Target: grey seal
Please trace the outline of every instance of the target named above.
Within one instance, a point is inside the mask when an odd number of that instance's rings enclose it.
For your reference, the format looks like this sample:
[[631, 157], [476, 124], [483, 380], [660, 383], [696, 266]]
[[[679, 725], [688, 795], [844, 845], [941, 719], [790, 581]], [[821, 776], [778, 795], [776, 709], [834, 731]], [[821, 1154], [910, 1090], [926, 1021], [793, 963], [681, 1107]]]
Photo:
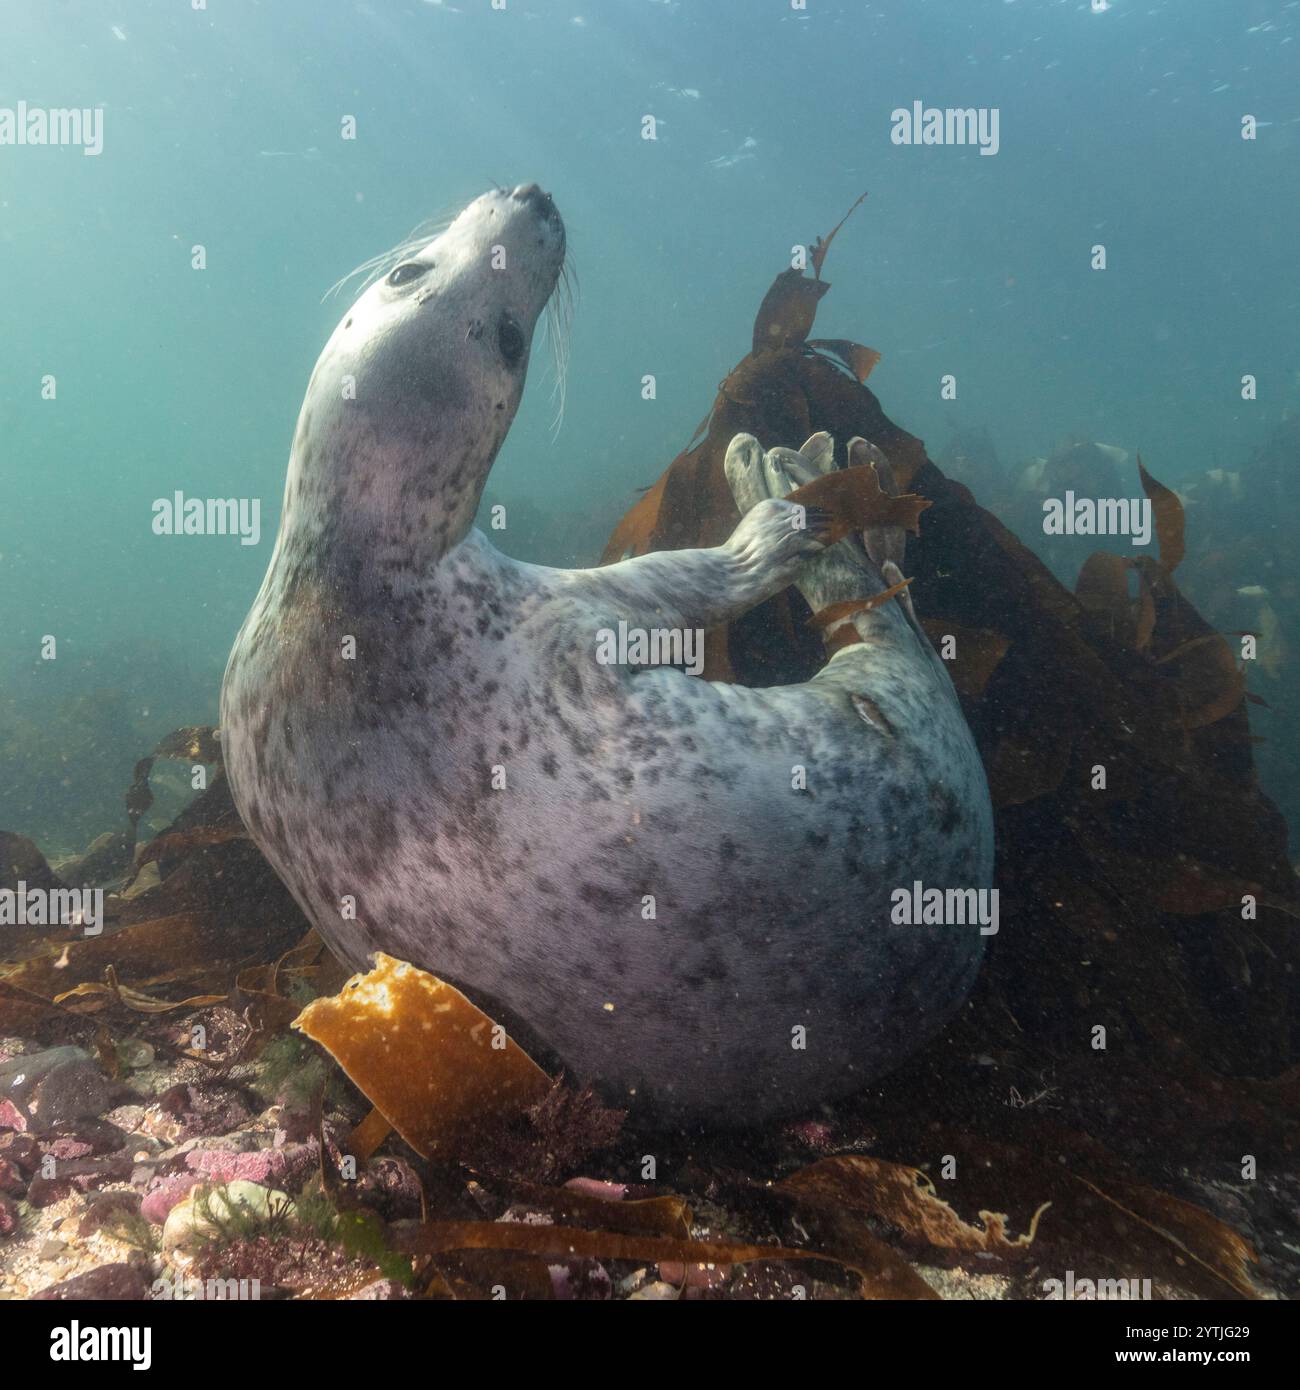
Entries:
[[707, 630], [798, 581], [813, 609], [879, 594], [898, 576], [902, 534], [827, 542], [826, 518], [783, 495], [832, 464], [824, 434], [796, 453], [737, 436], [726, 469], [743, 518], [718, 548], [654, 553], [592, 570], [556, 570], [507, 559], [472, 525], [484, 483], [521, 399], [535, 325], [562, 272], [566, 231], [551, 198], [531, 185], [479, 197], [447, 229], [359, 295], [325, 346], [309, 382], [292, 444], [280, 529], [266, 577], [229, 656], [220, 705], [224, 759], [234, 797], [250, 833], [335, 953], [359, 967], [378, 949], [437, 973], [610, 1099], [666, 1117], [746, 1124], [805, 1109], [856, 1091], [930, 1039], [967, 996], [984, 950], [978, 927], [898, 922], [898, 893], [917, 884], [982, 890], [992, 878], [992, 818], [982, 764], [945, 669], [904, 603], [892, 598], [850, 617], [858, 635], [804, 685], [757, 689], [704, 681], [672, 667], [611, 664], [598, 656], [602, 632]]

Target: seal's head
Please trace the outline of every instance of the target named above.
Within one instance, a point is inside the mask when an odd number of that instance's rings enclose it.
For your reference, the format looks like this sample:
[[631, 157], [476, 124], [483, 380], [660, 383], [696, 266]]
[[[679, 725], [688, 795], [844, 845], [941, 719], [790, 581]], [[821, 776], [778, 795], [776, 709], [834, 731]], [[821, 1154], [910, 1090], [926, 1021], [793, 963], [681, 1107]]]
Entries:
[[564, 225], [549, 194], [532, 184], [486, 194], [469, 205], [441, 235], [399, 262], [360, 295], [335, 330], [317, 363], [300, 416], [286, 490], [284, 527], [314, 538], [326, 531], [335, 560], [356, 569], [419, 567], [459, 542], [472, 524], [485, 479], [521, 400], [535, 326], [562, 272], [565, 249]]

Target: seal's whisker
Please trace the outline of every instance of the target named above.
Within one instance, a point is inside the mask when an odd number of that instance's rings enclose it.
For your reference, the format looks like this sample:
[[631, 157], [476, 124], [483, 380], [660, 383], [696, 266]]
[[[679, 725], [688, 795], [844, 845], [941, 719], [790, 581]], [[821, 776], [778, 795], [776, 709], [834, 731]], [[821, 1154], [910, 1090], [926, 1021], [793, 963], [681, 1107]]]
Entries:
[[556, 438], [562, 425], [567, 395], [567, 380], [569, 357], [569, 330], [574, 309], [576, 273], [567, 260], [562, 267], [556, 287], [547, 306], [543, 322], [545, 335], [551, 350], [553, 381], [551, 396], [556, 405], [556, 411], [552, 424], [552, 439]]
[[400, 242], [392, 248], [361, 263], [330, 287], [322, 297], [322, 302], [336, 295], [358, 276], [364, 277], [357, 291], [358, 295], [404, 259], [420, 250], [449, 227], [456, 215], [455, 211], [435, 215], [421, 222]]

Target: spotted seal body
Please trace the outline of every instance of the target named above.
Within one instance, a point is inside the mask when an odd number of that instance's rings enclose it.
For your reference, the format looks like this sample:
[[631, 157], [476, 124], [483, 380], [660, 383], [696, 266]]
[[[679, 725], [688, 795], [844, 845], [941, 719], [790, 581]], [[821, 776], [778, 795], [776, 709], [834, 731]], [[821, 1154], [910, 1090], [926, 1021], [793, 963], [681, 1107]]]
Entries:
[[[646, 1104], [665, 1114], [750, 1123], [850, 1093], [928, 1040], [967, 994], [983, 950], [978, 927], [901, 925], [891, 921], [892, 891], [913, 885], [984, 888], [992, 875], [991, 813], [981, 764], [942, 665], [896, 601], [853, 619], [864, 640], [841, 650], [805, 685], [760, 690], [707, 682], [670, 668], [633, 669], [596, 659], [602, 629], [704, 629], [733, 618], [829, 561], [821, 525], [755, 474], [731, 540], [716, 549], [656, 553], [588, 572], [546, 569], [506, 559], [471, 525], [484, 482], [520, 398], [534, 324], [557, 280], [564, 252], [563, 226], [549, 199], [532, 186], [477, 199], [444, 234], [360, 297], [327, 344], [311, 379], [294, 440], [280, 532], [265, 581], [232, 651], [221, 698], [225, 762], [236, 802], [252, 835], [334, 951], [359, 967], [378, 948], [444, 976], [619, 1103]], [[744, 439], [736, 449], [738, 499], [765, 456]]]

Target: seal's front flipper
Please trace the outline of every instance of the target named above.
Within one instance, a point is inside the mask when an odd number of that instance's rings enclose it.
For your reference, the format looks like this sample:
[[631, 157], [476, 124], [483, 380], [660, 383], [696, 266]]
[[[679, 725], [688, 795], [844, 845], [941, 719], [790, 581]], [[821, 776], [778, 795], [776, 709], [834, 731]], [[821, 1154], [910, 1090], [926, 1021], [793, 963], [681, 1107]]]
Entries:
[[795, 582], [810, 562], [824, 551], [830, 540], [831, 517], [820, 506], [797, 504], [768, 494], [764, 479], [765, 455], [753, 436], [737, 435], [728, 450], [725, 467], [743, 516], [727, 542], [714, 548], [654, 552], [591, 570], [569, 572], [569, 581], [584, 598], [616, 609], [629, 621], [650, 626], [670, 624], [708, 629], [734, 620]]
[[886, 587], [871, 570], [862, 542], [853, 534], [858, 517], [845, 518], [856, 479], [834, 469], [832, 436], [822, 431], [810, 437], [798, 452], [781, 446], [764, 452], [752, 435], [737, 435], [729, 445], [724, 466], [738, 508], [747, 513], [763, 499], [781, 498], [832, 516], [831, 538], [837, 542], [802, 568], [794, 583], [814, 614], [855, 612], [862, 623], [873, 606], [864, 603]]

